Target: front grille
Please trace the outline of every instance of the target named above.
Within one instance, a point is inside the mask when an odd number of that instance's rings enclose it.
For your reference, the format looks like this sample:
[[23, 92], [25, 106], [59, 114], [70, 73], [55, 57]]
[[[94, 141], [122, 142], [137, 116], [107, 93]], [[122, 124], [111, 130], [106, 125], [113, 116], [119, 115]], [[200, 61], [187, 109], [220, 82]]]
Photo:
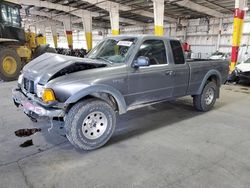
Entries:
[[34, 93], [34, 81], [30, 80], [26, 79], [28, 78], [23, 78], [23, 87], [26, 91], [30, 93]]

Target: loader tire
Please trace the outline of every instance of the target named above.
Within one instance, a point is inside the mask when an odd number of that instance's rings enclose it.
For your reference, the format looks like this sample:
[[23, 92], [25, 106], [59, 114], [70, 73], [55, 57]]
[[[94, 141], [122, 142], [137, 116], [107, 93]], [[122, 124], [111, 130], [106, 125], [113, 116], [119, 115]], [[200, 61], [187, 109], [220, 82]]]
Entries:
[[22, 65], [21, 58], [20, 58], [15, 50], [7, 47], [0, 47], [0, 79], [1, 79], [5, 81], [10, 81], [17, 80], [18, 77], [22, 68]]

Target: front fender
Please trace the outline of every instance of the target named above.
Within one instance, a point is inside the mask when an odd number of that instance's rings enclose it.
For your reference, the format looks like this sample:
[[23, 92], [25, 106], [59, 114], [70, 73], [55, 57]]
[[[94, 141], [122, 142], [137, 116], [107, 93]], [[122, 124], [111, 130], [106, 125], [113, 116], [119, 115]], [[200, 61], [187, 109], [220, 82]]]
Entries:
[[216, 76], [218, 80], [217, 80], [219, 84], [218, 87], [220, 87], [222, 79], [221, 75], [219, 71], [213, 69], [213, 70], [208, 71], [203, 79], [198, 91], [198, 94], [201, 94], [204, 87], [209, 77], [214, 75]]
[[73, 95], [68, 98], [65, 102], [66, 105], [70, 104], [75, 103], [84, 97], [91, 94], [96, 93], [100, 93], [100, 92], [109, 94], [113, 96], [117, 103], [119, 111], [119, 115], [120, 114], [126, 113], [127, 109], [126, 103], [124, 98], [120, 92], [114, 88], [110, 86], [106, 85], [101, 85], [101, 84], [99, 85], [91, 85], [77, 92]]

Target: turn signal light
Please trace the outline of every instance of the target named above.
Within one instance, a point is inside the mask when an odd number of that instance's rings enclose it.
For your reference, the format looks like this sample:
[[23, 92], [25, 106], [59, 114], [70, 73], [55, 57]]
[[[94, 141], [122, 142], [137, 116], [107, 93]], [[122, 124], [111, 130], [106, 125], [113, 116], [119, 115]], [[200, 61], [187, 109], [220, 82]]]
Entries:
[[44, 90], [42, 98], [45, 103], [51, 102], [56, 100], [55, 97], [54, 93], [52, 89], [47, 88], [45, 89]]

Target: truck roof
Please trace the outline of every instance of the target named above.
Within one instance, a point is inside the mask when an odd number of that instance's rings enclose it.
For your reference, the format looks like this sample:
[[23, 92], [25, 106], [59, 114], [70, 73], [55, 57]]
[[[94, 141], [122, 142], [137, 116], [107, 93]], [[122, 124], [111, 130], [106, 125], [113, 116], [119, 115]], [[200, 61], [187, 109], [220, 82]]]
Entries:
[[171, 40], [169, 39], [174, 40], [179, 40], [175, 38], [171, 38], [166, 36], [158, 36], [146, 34], [138, 34], [134, 35], [125, 35], [111, 36], [106, 38], [116, 39], [120, 39], [118, 40], [129, 38], [135, 38], [142, 39], [149, 38], [153, 39], [151, 38], [160, 39], [164, 39]]

